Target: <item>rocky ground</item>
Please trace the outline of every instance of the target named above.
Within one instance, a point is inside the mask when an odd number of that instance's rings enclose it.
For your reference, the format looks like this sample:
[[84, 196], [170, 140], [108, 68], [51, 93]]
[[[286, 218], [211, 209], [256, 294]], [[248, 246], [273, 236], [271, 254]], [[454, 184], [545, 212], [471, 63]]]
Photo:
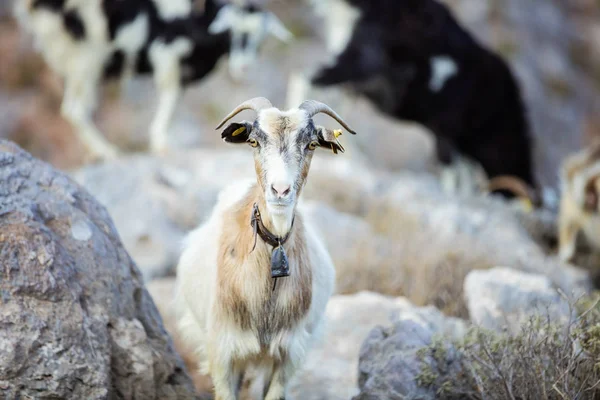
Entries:
[[[133, 152], [108, 163], [86, 165], [84, 151], [68, 124], [58, 116], [61, 86], [6, 15], [6, 3], [0, 2], [0, 136], [20, 144], [33, 158], [7, 141], [0, 141], [0, 305], [0, 398], [16, 398], [18, 392], [34, 398], [210, 398], [210, 380], [196, 373], [197, 360], [176, 334], [171, 307], [175, 269], [183, 236], [208, 216], [220, 189], [231, 180], [254, 176], [248, 149], [223, 144], [213, 126], [237, 103], [258, 95], [268, 96], [276, 105], [284, 105], [289, 72], [309, 70], [326, 58], [319, 37], [319, 26], [301, 1], [270, 1], [270, 6], [298, 37], [290, 46], [270, 40], [245, 84], [230, 83], [223, 64], [203, 83], [189, 90], [177, 112], [168, 155], [160, 157], [146, 154], [148, 124], [155, 107], [152, 84], [141, 79], [133, 82], [118, 96], [108, 87], [96, 119], [110, 140]], [[431, 137], [423, 128], [382, 117], [364, 100], [352, 98], [341, 89], [316, 94], [336, 108], [360, 134], [340, 137], [348, 152], [337, 156], [321, 151], [315, 156], [300, 209], [319, 231], [337, 268], [336, 294], [328, 304], [325, 338], [313, 351], [290, 391], [293, 399], [336, 400], [460, 398], [470, 391], [501, 387], [539, 387], [540, 392], [514, 394], [492, 389], [499, 398], [560, 398], [571, 398], [567, 389], [583, 387], [582, 392], [594, 397], [593, 369], [585, 370], [600, 348], [600, 333], [589, 329], [600, 322], [599, 313], [574, 308], [574, 299], [591, 293], [598, 270], [591, 257], [566, 265], [556, 258], [556, 215], [547, 209], [526, 213], [495, 199], [445, 195], [433, 173]], [[555, 185], [559, 160], [596, 135], [600, 81], [600, 27], [597, 2], [585, 0], [448, 0], [458, 16], [481, 40], [500, 51], [508, 59], [522, 82], [537, 142], [535, 170], [544, 184]], [[521, 361], [510, 358], [508, 348], [520, 350], [532, 365], [556, 365], [557, 377], [550, 374], [530, 385], [523, 384], [526, 373], [509, 382], [499, 378]], [[558, 333], [542, 342], [522, 333], [536, 314], [584, 336]], [[566, 347], [584, 349], [575, 356], [562, 352]], [[493, 377], [480, 372], [493, 365]], [[536, 332], [555, 332], [546, 324]]]

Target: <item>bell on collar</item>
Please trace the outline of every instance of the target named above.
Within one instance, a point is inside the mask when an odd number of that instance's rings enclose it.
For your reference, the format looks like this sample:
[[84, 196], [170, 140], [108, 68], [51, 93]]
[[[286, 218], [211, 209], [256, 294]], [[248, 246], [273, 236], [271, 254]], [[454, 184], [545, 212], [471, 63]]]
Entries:
[[280, 245], [273, 249], [271, 259], [271, 274], [272, 278], [286, 277], [290, 275], [289, 270], [288, 258], [283, 247]]

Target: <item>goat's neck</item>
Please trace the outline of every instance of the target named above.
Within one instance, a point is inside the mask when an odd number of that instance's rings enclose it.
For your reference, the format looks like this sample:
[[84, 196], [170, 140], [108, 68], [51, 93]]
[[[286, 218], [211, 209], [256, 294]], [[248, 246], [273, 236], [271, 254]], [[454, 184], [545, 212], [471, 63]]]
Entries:
[[291, 207], [283, 213], [279, 214], [271, 214], [268, 209], [263, 195], [261, 190], [257, 188], [256, 193], [255, 201], [258, 205], [262, 220], [265, 227], [273, 234], [280, 237], [284, 237], [292, 228], [292, 224], [296, 210], [296, 206]]

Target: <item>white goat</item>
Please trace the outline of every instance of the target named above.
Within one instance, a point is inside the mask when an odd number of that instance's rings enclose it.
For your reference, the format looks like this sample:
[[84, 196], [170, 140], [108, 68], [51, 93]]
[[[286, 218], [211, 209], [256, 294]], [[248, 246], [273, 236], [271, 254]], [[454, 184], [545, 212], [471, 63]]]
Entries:
[[109, 158], [117, 155], [118, 149], [105, 140], [92, 121], [92, 115], [96, 107], [98, 87], [103, 79], [119, 79], [123, 82], [133, 75], [152, 74], [158, 93], [158, 108], [151, 125], [151, 149], [156, 152], [166, 151], [167, 134], [175, 108], [185, 86], [200, 80], [211, 72], [221, 57], [230, 52], [230, 71], [233, 78], [239, 79], [242, 73], [253, 60], [267, 33], [271, 33], [282, 40], [287, 40], [292, 36], [272, 13], [262, 11], [254, 6], [222, 5], [215, 0], [206, 0], [203, 13], [193, 10], [193, 0], [16, 0], [14, 13], [22, 28], [32, 34], [40, 51], [51, 68], [65, 80], [65, 91], [61, 113], [75, 128], [80, 137], [94, 157]]
[[[223, 140], [232, 143], [248, 143], [253, 148], [257, 181], [235, 184], [223, 190], [209, 219], [187, 237], [177, 271], [176, 311], [179, 331], [185, 343], [198, 350], [204, 372], [211, 375], [218, 400], [238, 399], [239, 385], [245, 371], [252, 370], [269, 383], [258, 390], [268, 400], [285, 399], [287, 384], [303, 361], [310, 344], [315, 339], [322, 324], [326, 305], [334, 289], [335, 273], [332, 261], [322, 242], [297, 210], [297, 201], [306, 180], [314, 150], [319, 146], [331, 149], [336, 153], [343, 150], [337, 139], [342, 130], [333, 131], [313, 124], [312, 117], [321, 112], [333, 117], [348, 131], [355, 134], [338, 115], [325, 104], [314, 101], [305, 101], [297, 108], [282, 112], [264, 98], [255, 98], [240, 105], [221, 123], [217, 129], [241, 111], [248, 109], [256, 111], [258, 116], [255, 122], [231, 123], [222, 133]], [[276, 286], [274, 276], [287, 276], [278, 279]]]

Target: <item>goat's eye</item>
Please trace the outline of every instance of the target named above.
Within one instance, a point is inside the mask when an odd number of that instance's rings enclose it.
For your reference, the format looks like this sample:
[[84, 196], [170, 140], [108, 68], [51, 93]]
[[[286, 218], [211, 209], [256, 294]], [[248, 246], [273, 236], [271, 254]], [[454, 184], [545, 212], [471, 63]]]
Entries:
[[256, 139], [251, 138], [246, 141], [250, 144], [251, 147], [257, 147], [258, 145], [258, 143]]
[[308, 149], [313, 150], [315, 150], [318, 145], [318, 142], [317, 141], [313, 141], [309, 143], [308, 148]]

